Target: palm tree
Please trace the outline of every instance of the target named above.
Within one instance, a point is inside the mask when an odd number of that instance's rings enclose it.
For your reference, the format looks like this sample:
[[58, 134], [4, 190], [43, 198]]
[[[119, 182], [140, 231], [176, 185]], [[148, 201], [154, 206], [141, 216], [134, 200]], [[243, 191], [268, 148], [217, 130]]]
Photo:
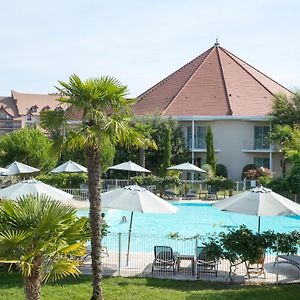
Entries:
[[[88, 178], [88, 184], [90, 207], [90, 225], [92, 234], [91, 243], [91, 248], [93, 283], [93, 287], [92, 300], [99, 300], [103, 299], [101, 284], [102, 276], [101, 255], [101, 199], [100, 188], [101, 164], [100, 160], [102, 153], [102, 149], [101, 145], [108, 142], [114, 144], [119, 143], [127, 147], [131, 145], [139, 146], [143, 146], [143, 139], [139, 131], [134, 128], [130, 122], [131, 112], [131, 105], [135, 102], [125, 98], [128, 93], [127, 87], [123, 85], [115, 78], [106, 76], [82, 81], [75, 73], [69, 77], [69, 82], [65, 82], [59, 81], [60, 86], [56, 88], [64, 97], [58, 100], [65, 104], [70, 108], [64, 112], [65, 118], [60, 118], [65, 121], [68, 116], [68, 110], [82, 113], [82, 122], [74, 129], [67, 128], [67, 121], [63, 123], [68, 132], [63, 143], [64, 146], [71, 149], [75, 149], [79, 147], [83, 148], [85, 152], [87, 160]], [[41, 115], [41, 122], [43, 127], [47, 128], [51, 128], [51, 114], [54, 112], [46, 112]]]
[[77, 218], [75, 209], [69, 206], [65, 206], [61, 203], [42, 196], [26, 196], [18, 201], [10, 201], [6, 200], [0, 202], [0, 263], [16, 264], [19, 268], [24, 278], [24, 289], [27, 300], [36, 300], [40, 299], [41, 283], [50, 279], [55, 280], [66, 276], [79, 274], [78, 266], [79, 262], [71, 258], [84, 255], [85, 251], [85, 244], [90, 236], [89, 224], [87, 218]]

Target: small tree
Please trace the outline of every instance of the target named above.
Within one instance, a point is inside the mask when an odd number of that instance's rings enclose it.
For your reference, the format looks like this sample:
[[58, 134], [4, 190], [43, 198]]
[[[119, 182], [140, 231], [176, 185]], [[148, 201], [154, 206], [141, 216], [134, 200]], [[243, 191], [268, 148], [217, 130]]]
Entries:
[[286, 163], [290, 160], [296, 159], [299, 158], [299, 138], [300, 134], [299, 129], [298, 127], [293, 128], [289, 125], [275, 125], [272, 129], [272, 131], [270, 135], [270, 140], [274, 142], [279, 145], [281, 150], [280, 155], [280, 160], [282, 171], [283, 176], [285, 176], [286, 172]]
[[297, 91], [294, 93], [289, 97], [285, 94], [281, 93], [276, 94], [273, 99], [272, 114], [271, 112], [272, 119], [272, 123], [275, 124], [285, 125], [289, 125], [293, 127], [295, 125], [300, 124], [300, 91]]
[[286, 176], [283, 183], [285, 188], [290, 192], [290, 193], [295, 195], [295, 201], [297, 201], [297, 195], [300, 194], [300, 163], [296, 163], [291, 170]]
[[14, 161], [18, 161], [38, 168], [43, 171], [47, 171], [54, 167], [57, 161], [57, 155], [50, 155], [50, 151], [52, 143], [49, 139], [41, 130], [34, 128], [26, 127], [15, 131], [10, 134], [5, 135], [1, 136], [0, 141], [0, 164], [4, 166]]
[[214, 148], [213, 135], [212, 131], [211, 126], [208, 126], [206, 136], [206, 163], [210, 165], [211, 165], [212, 168], [215, 173], [216, 171], [216, 161]]
[[27, 300], [40, 300], [41, 283], [50, 279], [56, 280], [66, 276], [79, 274], [78, 267], [80, 263], [71, 257], [84, 255], [86, 242], [90, 237], [90, 232], [88, 224], [88, 219], [84, 217], [80, 218], [76, 217], [76, 209], [69, 206], [65, 206], [61, 203], [48, 198], [42, 197], [27, 196], [16, 202], [7, 200], [0, 202], [0, 263], [14, 264], [19, 268], [24, 278], [24, 289]]
[[168, 157], [169, 154], [166, 157], [165, 153], [169, 153], [169, 149], [165, 149], [165, 146], [170, 147], [165, 144], [166, 134], [166, 127], [170, 132], [170, 145], [171, 157], [170, 159], [171, 163], [175, 165], [184, 161], [188, 161], [190, 158], [190, 154], [186, 148], [185, 141], [182, 131], [177, 121], [171, 118], [156, 117], [150, 117], [136, 118], [135, 121], [142, 133], [146, 135], [146, 139], [142, 153], [139, 153], [136, 148], [129, 148], [117, 147], [117, 151], [116, 155], [115, 164], [130, 160], [135, 161], [139, 155], [142, 165], [145, 158], [146, 162], [146, 167], [152, 171], [153, 174], [162, 176], [162, 169], [164, 158]]

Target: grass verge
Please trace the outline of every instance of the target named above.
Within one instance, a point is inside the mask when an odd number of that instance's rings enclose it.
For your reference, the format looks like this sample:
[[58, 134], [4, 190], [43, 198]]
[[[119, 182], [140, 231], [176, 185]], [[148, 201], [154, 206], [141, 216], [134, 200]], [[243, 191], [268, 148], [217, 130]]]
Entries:
[[[175, 300], [179, 299], [196, 300], [200, 299], [209, 300], [251, 300], [275, 300], [286, 299], [290, 300], [299, 299], [300, 289], [300, 284], [286, 285], [264, 285], [266, 286], [233, 285], [235, 286], [218, 283], [210, 283], [198, 281], [188, 281], [168, 280], [149, 278], [126, 278], [117, 277], [113, 278], [104, 278], [103, 284], [105, 300], [116, 300], [120, 299], [125, 300], [151, 300], [170, 299]], [[79, 300], [89, 299], [91, 291], [91, 276], [82, 276], [75, 278], [68, 278], [55, 283], [44, 285], [42, 289], [42, 300], [64, 300], [68, 299]], [[24, 298], [21, 276], [17, 273], [8, 273], [0, 270], [0, 300], [20, 300]]]

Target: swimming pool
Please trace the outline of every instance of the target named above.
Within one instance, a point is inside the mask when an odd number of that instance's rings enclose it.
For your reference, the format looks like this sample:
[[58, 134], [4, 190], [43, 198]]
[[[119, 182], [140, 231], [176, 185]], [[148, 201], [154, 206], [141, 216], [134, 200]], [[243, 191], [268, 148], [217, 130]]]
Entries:
[[[257, 217], [253, 216], [220, 211], [210, 204], [198, 203], [185, 203], [173, 202], [174, 205], [178, 207], [178, 211], [175, 215], [159, 214], [150, 214], [134, 213], [132, 231], [132, 233], [141, 234], [167, 235], [172, 232], [178, 232], [180, 236], [192, 236], [197, 234], [204, 235], [225, 231], [229, 228], [235, 227], [244, 224], [255, 232], [257, 229]], [[261, 231], [268, 230], [273, 230], [276, 232], [289, 232], [295, 230], [300, 230], [300, 216], [287, 217], [281, 216], [275, 217], [261, 217]], [[105, 219], [109, 227], [109, 231], [113, 233], [127, 233], [128, 231], [130, 216], [130, 212], [126, 211], [110, 210], [105, 213]], [[78, 210], [78, 216], [88, 215], [88, 210]], [[127, 222], [122, 222], [122, 216], [126, 216]]]

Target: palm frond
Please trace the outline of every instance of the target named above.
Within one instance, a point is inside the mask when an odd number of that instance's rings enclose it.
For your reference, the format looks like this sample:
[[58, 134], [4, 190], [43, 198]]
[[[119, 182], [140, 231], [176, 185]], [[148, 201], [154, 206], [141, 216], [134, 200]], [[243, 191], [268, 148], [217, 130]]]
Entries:
[[[84, 253], [86, 240], [90, 238], [87, 218], [78, 218], [76, 215], [76, 209], [70, 206], [66, 206], [59, 202], [42, 195], [37, 197], [29, 195], [22, 198], [17, 201], [0, 201], [0, 260], [9, 264], [13, 263], [18, 265], [21, 271], [24, 276], [29, 276], [33, 269], [37, 260], [42, 263], [42, 268], [48, 269], [56, 268], [55, 270], [60, 270], [54, 277], [63, 276], [58, 274], [78, 274], [77, 263], [70, 261], [69, 255], [80, 255]], [[57, 261], [59, 265], [58, 269], [55, 267]], [[66, 266], [66, 270], [61, 270], [64, 266]]]
[[79, 275], [80, 272], [78, 268], [79, 264], [79, 262], [74, 260], [68, 259], [63, 258], [55, 262], [55, 264], [46, 266], [48, 267], [42, 280], [45, 282], [50, 281], [55, 281], [71, 275], [71, 276], [75, 276]]

